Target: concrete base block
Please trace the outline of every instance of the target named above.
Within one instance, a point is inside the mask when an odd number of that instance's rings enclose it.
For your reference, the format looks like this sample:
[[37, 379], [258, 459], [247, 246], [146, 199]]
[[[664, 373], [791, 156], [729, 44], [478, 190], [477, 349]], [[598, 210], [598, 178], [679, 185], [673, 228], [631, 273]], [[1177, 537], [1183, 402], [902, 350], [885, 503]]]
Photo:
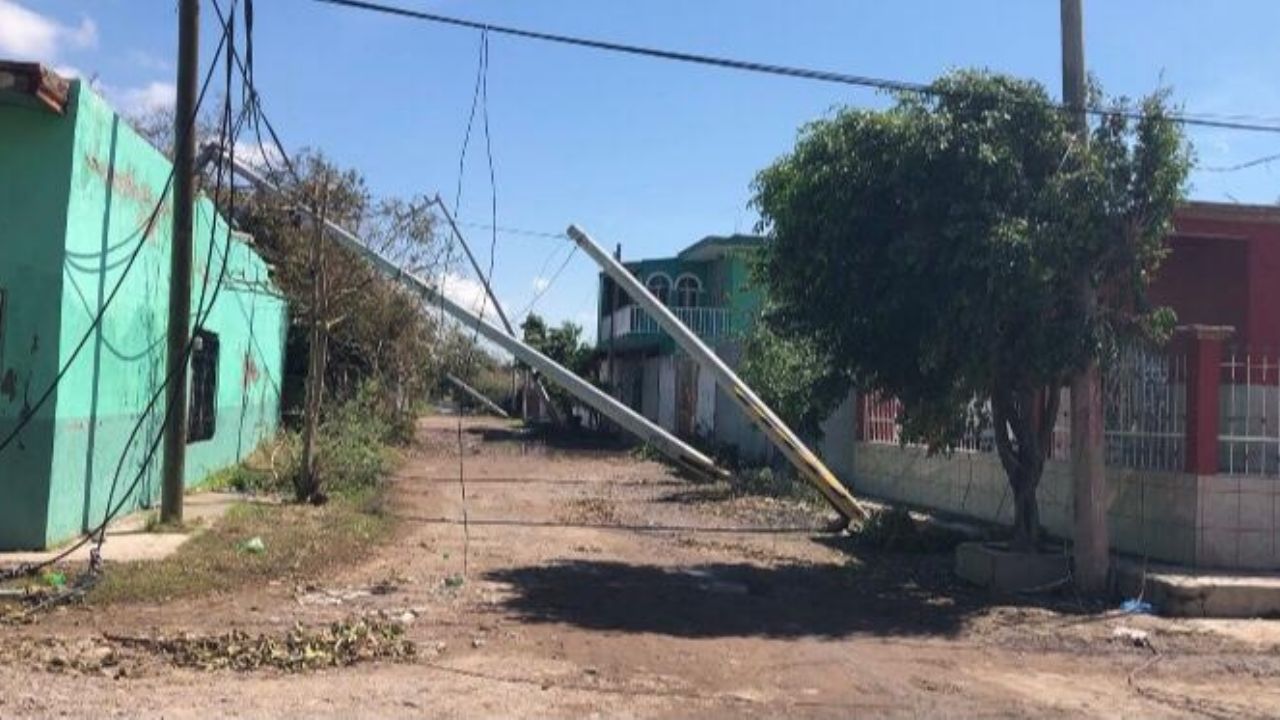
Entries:
[[1064, 554], [1028, 553], [1014, 552], [999, 544], [976, 542], [967, 542], [956, 546], [956, 574], [968, 582], [1000, 592], [1024, 592], [1057, 588], [1069, 578], [1070, 560]]
[[1260, 618], [1280, 618], [1280, 574], [1270, 573], [1246, 574], [1230, 574], [1226, 571], [1206, 572], [1163, 566], [1151, 566], [1144, 572], [1141, 562], [1123, 562], [1116, 568], [1120, 592], [1127, 597], [1142, 597], [1149, 602], [1163, 615], [1178, 617]]

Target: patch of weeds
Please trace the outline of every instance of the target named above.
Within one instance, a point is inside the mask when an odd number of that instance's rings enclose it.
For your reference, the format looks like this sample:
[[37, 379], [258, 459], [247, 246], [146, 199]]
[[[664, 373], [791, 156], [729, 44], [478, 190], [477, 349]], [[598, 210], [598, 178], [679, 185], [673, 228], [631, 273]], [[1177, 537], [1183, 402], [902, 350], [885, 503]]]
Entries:
[[905, 509], [900, 507], [892, 507], [873, 512], [856, 530], [853, 536], [856, 544], [861, 547], [893, 553], [939, 553], [951, 550], [961, 539], [958, 534], [917, 520]]
[[[244, 585], [280, 580], [295, 581], [313, 576], [331, 566], [349, 564], [359, 559], [372, 546], [390, 536], [392, 524], [389, 516], [368, 511], [381, 502], [370, 497], [377, 489], [337, 498], [323, 506], [242, 503], [233, 507], [206, 531], [185, 542], [174, 555], [159, 561], [144, 561], [109, 564], [102, 580], [86, 598], [91, 603], [156, 602], [174, 598], [231, 590]], [[261, 553], [240, 552], [239, 545], [254, 537], [261, 538], [264, 549]]]
[[732, 476], [731, 482], [736, 493], [743, 495], [753, 495], [771, 497], [789, 497], [793, 491], [794, 481], [789, 475], [775, 471], [768, 467], [746, 469]]
[[207, 480], [205, 485], [208, 489], [253, 494], [281, 494], [290, 490], [289, 480], [297, 453], [298, 440], [296, 433], [281, 431], [276, 436], [264, 441], [242, 462], [215, 472]]
[[263, 635], [252, 636], [240, 630], [216, 636], [198, 637], [189, 636], [136, 638], [107, 635], [108, 640], [129, 648], [143, 650], [161, 656], [175, 666], [206, 670], [232, 669], [238, 672], [272, 668], [289, 672], [348, 666], [360, 662], [380, 659], [407, 660], [416, 654], [415, 645], [404, 636], [404, 626], [399, 623], [366, 618], [355, 618], [317, 629], [307, 629], [297, 625], [282, 637]]
[[645, 442], [634, 447], [630, 452], [631, 457], [637, 460], [644, 461], [652, 461], [663, 462], [667, 458], [655, 448], [652, 444]]
[[[330, 406], [320, 424], [316, 439], [316, 467], [322, 492], [328, 495], [344, 495], [359, 494], [378, 485], [399, 461], [399, 454], [394, 447], [412, 438], [413, 426], [412, 417], [389, 411], [375, 383], [365, 383], [349, 400]], [[287, 433], [278, 464], [282, 488], [292, 489], [302, 470], [302, 439], [298, 433]]]

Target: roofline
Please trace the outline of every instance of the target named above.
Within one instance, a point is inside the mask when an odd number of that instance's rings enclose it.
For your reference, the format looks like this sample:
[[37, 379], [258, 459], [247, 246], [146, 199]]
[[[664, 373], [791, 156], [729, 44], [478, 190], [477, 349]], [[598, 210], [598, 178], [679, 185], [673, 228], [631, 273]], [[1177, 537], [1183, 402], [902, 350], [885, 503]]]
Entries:
[[764, 243], [764, 237], [756, 235], [736, 233], [731, 235], [707, 235], [677, 253], [677, 258], [684, 259], [700, 251], [720, 245], [729, 250], [740, 248], [750, 248]]
[[1174, 216], [1175, 224], [1179, 218], [1262, 222], [1280, 224], [1280, 205], [1264, 204], [1250, 204], [1204, 201], [1187, 201], [1177, 206]]
[[4, 60], [0, 60], [0, 103], [11, 104], [37, 108], [60, 115], [65, 114], [70, 97], [71, 82], [41, 63]]

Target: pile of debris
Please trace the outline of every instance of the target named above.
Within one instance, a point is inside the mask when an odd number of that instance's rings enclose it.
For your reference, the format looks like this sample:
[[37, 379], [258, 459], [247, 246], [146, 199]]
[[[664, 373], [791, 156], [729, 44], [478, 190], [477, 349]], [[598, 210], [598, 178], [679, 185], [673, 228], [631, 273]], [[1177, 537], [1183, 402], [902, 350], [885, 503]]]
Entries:
[[240, 630], [215, 636], [135, 637], [105, 635], [108, 640], [124, 647], [146, 651], [164, 658], [173, 665], [202, 670], [219, 670], [252, 671], [269, 668], [292, 672], [344, 666], [375, 660], [403, 661], [414, 657], [417, 648], [404, 636], [404, 624], [371, 618], [359, 618], [333, 623], [326, 627], [311, 629], [296, 625], [282, 637], [263, 635], [252, 636]]

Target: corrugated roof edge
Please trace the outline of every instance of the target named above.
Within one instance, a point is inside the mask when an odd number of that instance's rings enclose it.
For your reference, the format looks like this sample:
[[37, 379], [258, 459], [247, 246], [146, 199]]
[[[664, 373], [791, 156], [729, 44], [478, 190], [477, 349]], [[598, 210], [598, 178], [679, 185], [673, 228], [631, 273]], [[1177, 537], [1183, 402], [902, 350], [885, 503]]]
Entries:
[[8, 104], [26, 107], [33, 107], [61, 115], [65, 114], [70, 95], [71, 82], [40, 63], [5, 60], [0, 60], [0, 104]]

